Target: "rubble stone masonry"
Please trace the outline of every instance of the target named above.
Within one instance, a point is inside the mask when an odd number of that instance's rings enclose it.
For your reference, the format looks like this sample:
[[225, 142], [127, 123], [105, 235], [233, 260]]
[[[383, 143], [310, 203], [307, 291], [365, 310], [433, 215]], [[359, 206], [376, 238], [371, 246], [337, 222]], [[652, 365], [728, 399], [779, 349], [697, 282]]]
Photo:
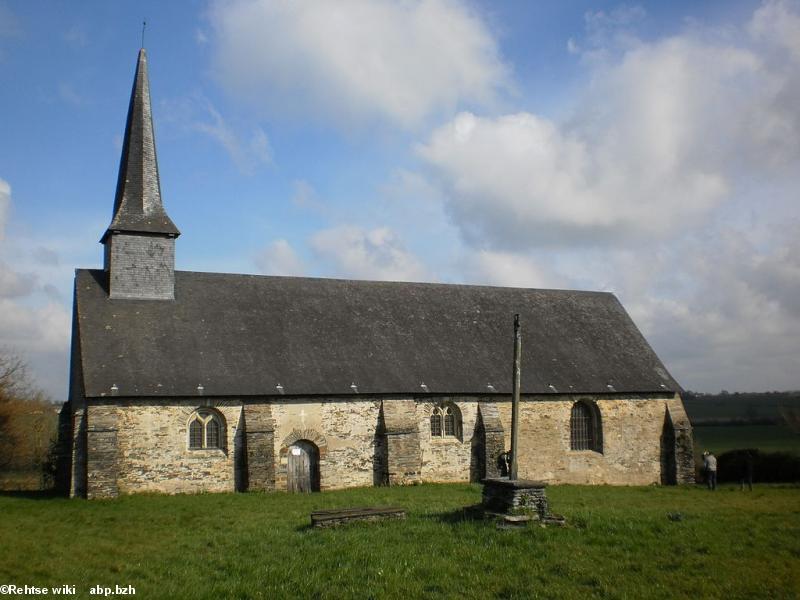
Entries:
[[[450, 482], [475, 480], [498, 475], [498, 455], [510, 447], [511, 405], [509, 397], [494, 395], [486, 397], [461, 397], [377, 398], [373, 397], [225, 399], [203, 398], [155, 399], [104, 398], [87, 400], [85, 409], [76, 405], [73, 419], [72, 493], [92, 498], [139, 492], [189, 493], [246, 490], [286, 490], [287, 448], [301, 438], [312, 442], [319, 450], [320, 486], [322, 490], [360, 486], [410, 484], [422, 481]], [[678, 396], [656, 398], [563, 396], [523, 397], [520, 413], [520, 477], [552, 483], [642, 485], [666, 481], [691, 482], [691, 428]], [[597, 403], [602, 423], [602, 452], [570, 450], [570, 410], [578, 399]], [[226, 423], [223, 449], [189, 449], [187, 428], [190, 417], [198, 408], [213, 408]], [[452, 403], [461, 415], [460, 436], [431, 437], [430, 416], [434, 407]], [[670, 481], [662, 471], [668, 463], [676, 470]], [[673, 458], [665, 461], [665, 440]]]

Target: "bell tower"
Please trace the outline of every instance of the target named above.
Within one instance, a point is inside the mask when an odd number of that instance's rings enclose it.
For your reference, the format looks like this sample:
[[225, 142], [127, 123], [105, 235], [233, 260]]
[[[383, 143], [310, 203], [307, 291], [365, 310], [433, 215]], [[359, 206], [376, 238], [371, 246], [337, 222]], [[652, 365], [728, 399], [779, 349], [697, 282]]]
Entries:
[[109, 298], [114, 299], [174, 300], [175, 240], [181, 233], [163, 209], [151, 111], [146, 51], [143, 47], [139, 52], [136, 71], [130, 100], [119, 170], [112, 221], [100, 241], [104, 246], [104, 269], [107, 273]]

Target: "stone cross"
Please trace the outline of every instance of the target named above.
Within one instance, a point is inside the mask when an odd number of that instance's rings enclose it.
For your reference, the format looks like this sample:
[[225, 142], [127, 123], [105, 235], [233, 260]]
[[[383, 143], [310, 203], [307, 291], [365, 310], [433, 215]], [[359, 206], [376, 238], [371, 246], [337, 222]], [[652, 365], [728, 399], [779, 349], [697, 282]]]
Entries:
[[305, 426], [305, 421], [306, 413], [304, 409], [301, 409], [300, 413], [301, 423], [304, 428]]
[[511, 463], [509, 476], [510, 480], [518, 480], [518, 441], [519, 419], [520, 386], [521, 372], [521, 328], [519, 314], [515, 314], [514, 319], [514, 349], [512, 395], [512, 413], [511, 436]]

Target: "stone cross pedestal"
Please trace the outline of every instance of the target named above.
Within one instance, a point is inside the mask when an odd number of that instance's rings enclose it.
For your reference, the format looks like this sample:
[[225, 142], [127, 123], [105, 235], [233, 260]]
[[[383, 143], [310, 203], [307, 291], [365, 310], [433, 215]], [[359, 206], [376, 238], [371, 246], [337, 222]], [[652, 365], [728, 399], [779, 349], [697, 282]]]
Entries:
[[482, 507], [486, 511], [502, 514], [512, 514], [520, 512], [526, 512], [537, 513], [541, 521], [549, 516], [548, 503], [545, 491], [546, 483], [537, 481], [525, 480], [518, 479], [514, 480], [502, 478], [491, 478], [483, 481]]

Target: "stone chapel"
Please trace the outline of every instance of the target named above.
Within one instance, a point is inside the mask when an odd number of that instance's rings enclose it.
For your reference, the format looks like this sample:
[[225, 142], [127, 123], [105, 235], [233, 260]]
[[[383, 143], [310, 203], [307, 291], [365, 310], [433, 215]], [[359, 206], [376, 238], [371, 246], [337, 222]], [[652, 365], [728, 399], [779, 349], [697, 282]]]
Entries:
[[100, 241], [104, 247], [103, 269], [77, 269], [75, 279], [69, 399], [61, 413], [62, 439], [67, 446], [61, 480], [72, 496], [99, 498], [139, 492], [227, 492], [253, 490], [312, 491], [357, 486], [476, 481], [501, 474], [503, 453], [509, 448], [514, 313], [520, 313], [523, 326], [519, 476], [558, 484], [673, 484], [693, 481], [692, 433], [677, 384], [612, 293], [267, 276], [175, 271], [175, 244], [180, 233], [162, 204], [150, 102], [146, 52], [139, 53], [128, 113], [112, 219]]

